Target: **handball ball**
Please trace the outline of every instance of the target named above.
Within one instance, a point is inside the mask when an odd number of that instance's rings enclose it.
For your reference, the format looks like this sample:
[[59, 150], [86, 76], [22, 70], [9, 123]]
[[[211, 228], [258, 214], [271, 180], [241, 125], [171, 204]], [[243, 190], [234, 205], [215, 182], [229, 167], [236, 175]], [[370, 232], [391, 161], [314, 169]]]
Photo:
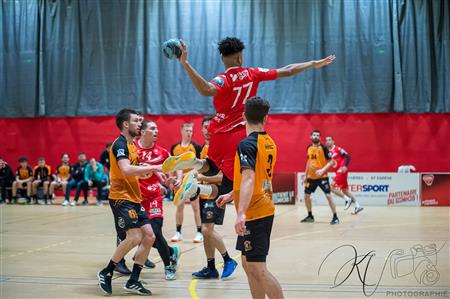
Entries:
[[176, 59], [180, 58], [182, 52], [181, 51], [181, 47], [180, 40], [178, 39], [169, 39], [162, 44], [162, 49], [164, 56], [170, 59]]

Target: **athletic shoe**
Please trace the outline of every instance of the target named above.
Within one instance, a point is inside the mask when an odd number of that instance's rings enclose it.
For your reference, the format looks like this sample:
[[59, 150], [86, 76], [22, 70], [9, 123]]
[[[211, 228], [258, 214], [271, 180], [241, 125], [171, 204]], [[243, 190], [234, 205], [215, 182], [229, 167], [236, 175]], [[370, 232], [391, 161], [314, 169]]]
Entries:
[[152, 295], [151, 291], [143, 286], [141, 281], [136, 281], [138, 282], [128, 280], [124, 287], [125, 290], [131, 293], [134, 293], [140, 295], [148, 296]]
[[203, 234], [199, 232], [197, 232], [194, 239], [193, 238], [193, 243], [202, 243], [203, 241]]
[[333, 218], [330, 223], [330, 225], [333, 225], [341, 223], [340, 222], [338, 218], [336, 217], [337, 218]]
[[309, 215], [306, 217], [302, 220], [301, 219], [301, 223], [310, 223], [314, 222], [314, 216], [309, 216]]
[[174, 236], [172, 237], [171, 242], [178, 242], [183, 240], [182, 234], [180, 232], [176, 232]]
[[168, 280], [175, 280], [176, 278], [176, 270], [174, 266], [175, 265], [170, 265], [165, 267], [165, 279]]
[[345, 203], [344, 211], [345, 210], [349, 209], [351, 205], [353, 202], [352, 200], [346, 200]]
[[98, 284], [102, 292], [106, 294], [111, 295], [112, 293], [112, 287], [111, 283], [112, 279], [112, 273], [105, 273], [103, 269], [102, 271], [101, 271], [97, 273], [98, 281], [99, 281]]
[[181, 254], [181, 250], [179, 246], [173, 246], [172, 249], [173, 249], [173, 253], [170, 257], [170, 260], [172, 267], [173, 265], [176, 271], [178, 268], [178, 262]]
[[231, 276], [236, 268], [238, 264], [237, 263], [234, 259], [227, 260], [229, 261], [224, 262], [224, 267], [223, 272], [221, 278], [221, 279], [225, 279]]
[[156, 267], [156, 266], [153, 262], [148, 259], [147, 259], [144, 264], [144, 268], [152, 269]]
[[355, 215], [361, 212], [364, 208], [360, 207], [356, 208], [356, 206], [354, 212], [351, 213], [354, 215]]
[[82, 203], [83, 206], [88, 206], [89, 205], [88, 200], [84, 200]]
[[182, 184], [179, 189], [175, 194], [174, 199], [174, 205], [178, 206], [188, 199], [189, 199], [195, 195], [197, 191], [198, 186], [196, 178], [195, 179], [194, 174], [192, 171], [190, 172], [184, 176]]
[[217, 270], [215, 269], [213, 269], [213, 270], [208, 267], [204, 267], [203, 269], [197, 272], [192, 273], [192, 277], [194, 278], [203, 279], [217, 279], [219, 278], [219, 274]]
[[122, 259], [116, 266], [114, 271], [115, 271], [121, 274], [126, 275], [131, 275], [131, 271], [130, 270], [127, 266], [124, 259]]
[[103, 202], [101, 201], [99, 201], [95, 204], [98, 206], [103, 206]]
[[189, 151], [177, 156], [172, 156], [166, 159], [163, 164], [162, 167], [162, 171], [165, 173], [169, 173], [177, 170], [181, 170], [185, 169], [192, 168], [192, 163], [195, 161], [196, 157], [195, 153]]
[[70, 201], [70, 206], [73, 207], [75, 207], [77, 203], [75, 202], [77, 201], [72, 201], [71, 203]]

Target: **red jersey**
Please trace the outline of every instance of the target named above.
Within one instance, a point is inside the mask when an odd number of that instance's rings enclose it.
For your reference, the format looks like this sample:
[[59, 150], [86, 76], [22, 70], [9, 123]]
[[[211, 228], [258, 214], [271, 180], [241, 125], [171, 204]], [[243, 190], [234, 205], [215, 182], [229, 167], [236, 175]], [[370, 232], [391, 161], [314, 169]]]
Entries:
[[347, 152], [342, 148], [337, 146], [334, 146], [329, 152], [331, 156], [332, 159], [336, 162], [333, 167], [333, 169], [337, 172], [341, 172], [339, 171], [343, 166], [348, 166], [349, 156]]
[[[163, 218], [163, 208], [162, 195], [160, 189], [160, 180], [158, 174], [152, 174], [149, 178], [143, 179], [139, 179], [140, 190], [142, 195], [142, 205], [145, 209], [150, 219], [158, 217]], [[168, 151], [162, 147], [155, 145], [151, 148], [146, 148], [142, 147], [139, 141], [135, 141], [140, 162], [145, 163], [151, 165], [159, 165], [163, 163], [166, 158], [170, 157]]]
[[216, 112], [216, 116], [210, 121], [209, 129], [211, 133], [220, 133], [227, 132], [240, 125], [244, 125], [243, 114], [245, 101], [249, 98], [256, 96], [259, 83], [262, 81], [275, 80], [277, 76], [277, 69], [250, 68], [232, 67], [220, 74], [210, 81], [215, 87], [217, 92], [214, 98], [213, 102]]

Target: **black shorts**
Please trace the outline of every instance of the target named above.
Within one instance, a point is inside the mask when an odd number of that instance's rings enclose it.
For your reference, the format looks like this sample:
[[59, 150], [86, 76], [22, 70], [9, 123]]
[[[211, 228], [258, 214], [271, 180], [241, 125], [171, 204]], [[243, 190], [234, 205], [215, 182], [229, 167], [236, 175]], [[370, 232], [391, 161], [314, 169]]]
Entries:
[[126, 200], [113, 200], [109, 199], [109, 203], [113, 213], [115, 222], [120, 229], [126, 230], [134, 228], [139, 228], [147, 224], [150, 224], [150, 221], [148, 217], [144, 208], [140, 204], [136, 203]]
[[246, 230], [243, 236], [238, 236], [237, 240], [236, 249], [242, 252], [242, 255], [245, 256], [248, 262], [266, 262], [266, 258], [268, 254], [270, 245], [270, 239], [274, 216], [274, 215], [246, 222]]
[[200, 208], [201, 222], [206, 224], [207, 223], [213, 223], [217, 225], [222, 225], [223, 223], [225, 212], [225, 208], [220, 208], [216, 206], [215, 200], [200, 199]]
[[327, 178], [315, 179], [307, 179], [305, 186], [304, 193], [306, 194], [310, 194], [314, 193], [318, 186], [326, 194], [330, 194], [331, 190], [329, 180], [327, 176]]
[[153, 233], [154, 231], [155, 236], [162, 235], [163, 219], [164, 218], [156, 217], [149, 220], [152, 227]]

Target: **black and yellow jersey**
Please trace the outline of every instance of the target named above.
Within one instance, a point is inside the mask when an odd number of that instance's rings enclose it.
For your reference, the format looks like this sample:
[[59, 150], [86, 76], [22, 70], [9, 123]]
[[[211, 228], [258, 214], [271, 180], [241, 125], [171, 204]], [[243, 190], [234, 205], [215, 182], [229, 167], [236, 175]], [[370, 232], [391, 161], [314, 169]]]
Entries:
[[207, 144], [203, 145], [203, 146], [200, 153], [200, 159], [206, 159], [208, 156], [208, 148], [209, 148]]
[[71, 175], [72, 168], [70, 164], [61, 164], [57, 166], [55, 174], [58, 177], [62, 180], [68, 180], [70, 177], [70, 173]]
[[308, 179], [315, 179], [326, 178], [329, 174], [325, 173], [321, 176], [316, 176], [316, 171], [324, 167], [328, 162], [331, 158], [328, 149], [322, 144], [316, 145], [312, 144], [307, 147], [307, 157], [309, 165], [308, 172], [306, 175]]
[[128, 159], [131, 165], [138, 165], [139, 163], [137, 148], [133, 142], [127, 142], [125, 136], [120, 135], [113, 143], [110, 149], [109, 157], [110, 159], [110, 185], [109, 198], [113, 200], [126, 200], [137, 203], [141, 203], [141, 195], [138, 177], [136, 176], [125, 176], [119, 167], [118, 161], [122, 159]]
[[49, 180], [51, 177], [51, 168], [49, 165], [45, 164], [42, 168], [38, 165], [33, 168], [33, 173], [34, 179], [39, 180]]
[[270, 136], [264, 132], [253, 132], [239, 143], [234, 162], [234, 180], [233, 184], [234, 196], [236, 210], [239, 206], [239, 195], [241, 187], [242, 175], [242, 171], [246, 168], [253, 170], [255, 173], [255, 182], [252, 197], [246, 212], [246, 220], [249, 221], [274, 215], [275, 207], [272, 201], [272, 182], [274, 167], [277, 157], [277, 149], [276, 145]]
[[25, 167], [27, 168], [23, 168], [20, 166], [17, 168], [16, 175], [20, 180], [25, 180], [33, 176], [33, 171], [31, 167], [29, 166]]

